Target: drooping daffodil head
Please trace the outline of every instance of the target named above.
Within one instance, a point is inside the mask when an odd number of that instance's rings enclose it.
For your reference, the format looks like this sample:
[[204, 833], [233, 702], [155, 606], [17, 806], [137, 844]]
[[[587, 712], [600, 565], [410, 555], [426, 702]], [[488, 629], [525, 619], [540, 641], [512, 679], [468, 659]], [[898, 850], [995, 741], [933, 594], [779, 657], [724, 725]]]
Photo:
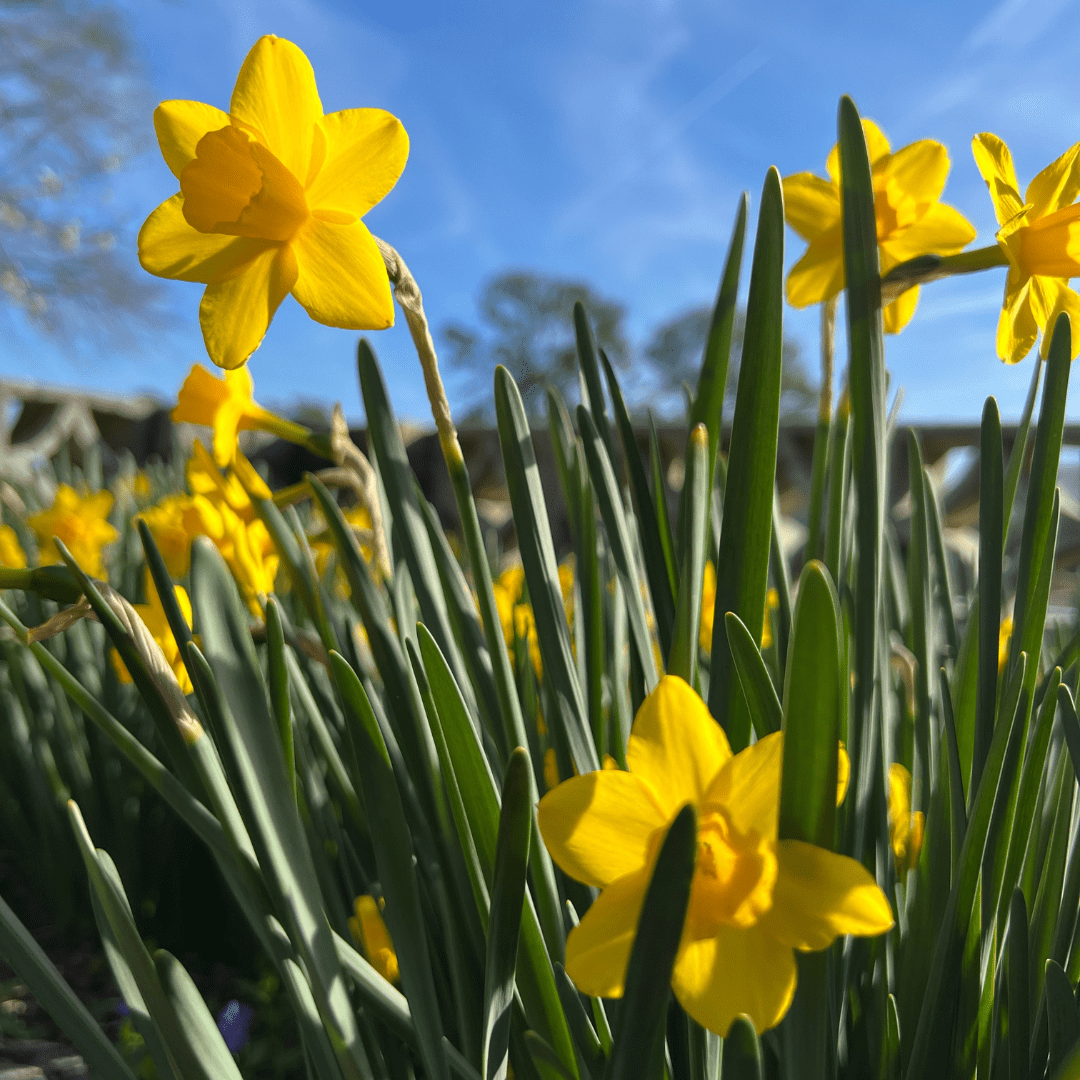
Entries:
[[251, 49], [238, 76], [228, 112], [194, 101], [166, 101], [158, 107], [153, 120], [164, 160], [179, 182], [180, 191], [158, 207], [143, 225], [138, 240], [140, 264], [153, 275], [205, 284], [199, 317], [208, 354], [214, 363], [229, 370], [240, 366], [258, 347], [278, 306], [290, 292], [316, 322], [347, 329], [383, 329], [393, 324], [393, 306], [388, 277], [379, 248], [361, 218], [393, 188], [405, 165], [409, 140], [399, 120], [381, 109], [352, 109], [324, 114], [311, 64], [295, 43], [265, 35]]
[[213, 431], [213, 457], [217, 465], [224, 468], [232, 462], [236, 452], [238, 432], [248, 430], [262, 430], [292, 441], [301, 441], [308, 433], [305, 428], [271, 412], [255, 402], [253, 378], [247, 365], [224, 371], [224, 378], [218, 378], [197, 363], [192, 367], [179, 392], [177, 404], [171, 414], [171, 420], [211, 427]]
[[[872, 173], [880, 270], [883, 275], [899, 263], [923, 254], [955, 255], [976, 237], [976, 230], [956, 209], [940, 202], [950, 165], [946, 147], [932, 139], [920, 140], [893, 153], [886, 137], [872, 120], [862, 120]], [[828, 180], [805, 171], [782, 180], [786, 221], [810, 246], [791, 271], [787, 281], [787, 300], [798, 309], [830, 299], [844, 288], [840, 156], [838, 144], [827, 157]], [[896, 334], [911, 320], [919, 297], [917, 286], [903, 293], [883, 309], [884, 330]]]
[[1072, 326], [1072, 359], [1080, 355], [1080, 296], [1067, 285], [1070, 277], [1080, 276], [1080, 204], [1075, 202], [1080, 191], [1080, 143], [1075, 144], [1031, 180], [1022, 199], [1009, 147], [996, 135], [985, 133], [974, 136], [972, 147], [976, 163], [989, 189], [998, 222], [997, 240], [1010, 262], [997, 334], [997, 352], [1006, 363], [1014, 364], [1025, 358], [1043, 332], [1041, 353], [1045, 358], [1058, 314], [1068, 313]]
[[840, 934], [877, 935], [893, 927], [890, 903], [867, 870], [857, 861], [804, 842], [777, 838], [783, 735], [773, 733], [734, 755], [723, 732], [693, 689], [678, 677], [666, 676], [643, 703], [634, 722], [626, 753], [628, 771], [607, 769], [571, 778], [546, 794], [539, 804], [539, 830], [553, 858], [570, 877], [603, 890], [567, 939], [566, 971], [579, 989], [592, 996], [621, 997], [643, 900], [663, 838], [681, 807], [691, 803], [697, 814], [697, 859], [686, 918], [672, 977], [674, 994], [691, 1018], [722, 1036], [739, 1013], [748, 1014], [759, 1032], [777, 1025], [790, 1006], [796, 986], [795, 950], [823, 950]]
[[890, 840], [898, 880], [903, 881], [909, 871], [917, 865], [924, 837], [925, 819], [921, 811], [912, 811], [912, 777], [906, 767], [898, 762], [889, 766], [887, 799]]
[[107, 490], [80, 496], [69, 484], [59, 484], [52, 507], [29, 517], [27, 523], [36, 535], [39, 545], [39, 558], [42, 565], [58, 564], [63, 561], [54, 538], [61, 539], [80, 568], [92, 578], [104, 578], [105, 572], [102, 549], [119, 538], [119, 533], [107, 520], [113, 506], [114, 496]]
[[400, 982], [400, 972], [398, 958], [380, 909], [381, 901], [377, 901], [372, 895], [356, 896], [354, 904], [354, 915], [349, 918], [350, 931], [356, 944], [362, 949], [367, 960], [384, 979], [393, 984]]

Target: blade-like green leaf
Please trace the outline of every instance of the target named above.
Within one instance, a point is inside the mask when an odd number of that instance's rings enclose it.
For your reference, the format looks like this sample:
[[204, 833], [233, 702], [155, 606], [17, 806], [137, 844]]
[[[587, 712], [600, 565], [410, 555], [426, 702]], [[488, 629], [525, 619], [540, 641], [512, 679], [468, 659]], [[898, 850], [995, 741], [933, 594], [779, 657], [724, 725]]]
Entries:
[[675, 612], [674, 589], [676, 584], [669, 575], [665, 547], [665, 537], [649, 490], [647, 477], [632, 424], [613, 369], [605, 353], [601, 350], [600, 354], [613, 404], [631, 494], [640, 532], [646, 573], [657, 625], [657, 632], [662, 652], [666, 656], [670, 652]]
[[1060, 965], [1052, 959], [1047, 959], [1045, 966], [1045, 988], [1049, 1043], [1048, 1071], [1051, 1076], [1055, 1075], [1064, 1062], [1070, 1050], [1080, 1039], [1080, 1016], [1073, 988]]
[[1013, 891], [1011, 902], [1007, 938], [1008, 949], [1007, 976], [1009, 1020], [1009, 1074], [1013, 1077], [1025, 1076], [1028, 1064], [1029, 1050], [1029, 1018], [1030, 1014], [1028, 980], [1028, 931], [1027, 912], [1022, 891], [1018, 888]]
[[1004, 492], [1005, 534], [1003, 541], [1007, 539], [1020, 475], [1027, 453], [1031, 420], [1036, 402], [1039, 382], [1044, 362], [1040, 351], [1035, 355], [1030, 386], [1009, 458], [1004, 480]]
[[491, 900], [491, 916], [489, 921], [484, 996], [481, 1074], [488, 1080], [504, 1080], [507, 1074], [510, 1019], [514, 996], [515, 975], [522, 907], [525, 893], [531, 825], [531, 788], [529, 776], [530, 764], [527, 751], [519, 746], [511, 755], [504, 779]]
[[287, 775], [290, 779], [294, 802], [296, 798], [296, 774], [287, 662], [285, 654], [285, 645], [279, 606], [274, 598], [269, 597], [266, 606], [266, 626], [268, 673], [270, 688], [270, 699], [282, 744]]
[[698, 424], [691, 432], [688, 442], [686, 460], [687, 468], [682, 497], [686, 508], [683, 549], [680, 553], [680, 583], [674, 628], [674, 635], [667, 667], [669, 673], [680, 677], [693, 686], [697, 686], [697, 679], [703, 579], [705, 564], [709, 503], [708, 432], [704, 424]]
[[756, 641], [738, 616], [732, 611], [725, 616], [725, 626], [734, 663], [749, 710], [753, 725], [759, 739], [772, 732], [781, 730], [783, 713], [777, 693]]
[[693, 877], [696, 848], [696, 816], [692, 806], [686, 805], [677, 815], [662, 844], [642, 906], [637, 926], [648, 931], [636, 933], [627, 968], [624, 991], [606, 1080], [638, 1080], [645, 1074], [645, 1064], [654, 1060], [658, 1046], [663, 1040], [672, 970], [680, 940]]
[[996, 401], [992, 397], [987, 399], [983, 413], [980, 458], [979, 540], [978, 675], [972, 770], [969, 792], [973, 798], [993, 732], [998, 693], [998, 661], [1001, 612], [1003, 507], [1002, 446], [1001, 428]]
[[605, 1055], [601, 1042], [585, 1010], [581, 995], [566, 974], [562, 964], [555, 964], [555, 976], [561, 1002], [573, 1035], [576, 1047], [590, 1076], [597, 1078], [603, 1075]]
[[764, 1080], [765, 1074], [761, 1044], [752, 1021], [745, 1014], [736, 1017], [723, 1041], [721, 1074], [724, 1080]]
[[[784, 227], [783, 194], [779, 175], [774, 167], [766, 174], [751, 273], [742, 355], [729, 452], [717, 570], [713, 627], [718, 627], [728, 611], [734, 611], [747, 626], [756, 627], [764, 622], [770, 553], [782, 359]], [[726, 634], [714, 633], [710, 668], [709, 709], [727, 733], [733, 751], [738, 752], [750, 742], [750, 719], [734, 673], [734, 666]]]
[[217, 1080], [241, 1080], [240, 1071], [215, 1021], [191, 977], [181, 963], [166, 950], [156, 950], [153, 958], [158, 977], [179, 1021], [179, 1029], [190, 1047], [192, 1053], [206, 1068], [207, 1072]]
[[339, 1064], [347, 1076], [359, 1074], [360, 1037], [318, 890], [316, 872], [285, 769], [285, 763], [248, 626], [248, 618], [230, 574], [219, 552], [207, 539], [198, 538], [192, 548], [193, 604], [206, 658], [222, 696], [221, 729], [242, 784], [236, 794], [261, 867], [285, 918], [289, 936], [305, 961], [312, 991], [324, 1022], [331, 1030]]
[[495, 392], [500, 442], [519, 546], [536, 623], [546, 682], [550, 683], [558, 705], [558, 716], [547, 716], [548, 724], [562, 723], [577, 768], [582, 773], [599, 768], [599, 761], [590, 734], [587, 710], [571, 650], [569, 632], [563, 605], [552, 536], [533, 445], [519, 391], [508, 371], [500, 365], [495, 372]]
[[619, 491], [610, 460], [588, 410], [579, 404], [577, 412], [578, 423], [590, 477], [605, 526], [609, 545], [626, 596], [631, 633], [644, 674], [647, 692], [654, 687], [658, 679], [645, 607], [642, 597], [627, 524]]
[[0, 897], [0, 954], [90, 1066], [96, 1075], [121, 1080], [135, 1080], [134, 1075], [115, 1047], [61, 974], [9, 906]]
[[350, 665], [338, 653], [330, 653], [332, 671], [345, 708], [360, 774], [364, 801], [372, 832], [380, 881], [386, 901], [385, 919], [398, 956], [402, 980], [416, 1026], [426, 1070], [434, 1077], [446, 1077], [448, 1065], [441, 1045], [442, 1030], [439, 1006], [431, 970], [427, 938], [413, 856], [413, 842], [384, 738], [362, 683]]

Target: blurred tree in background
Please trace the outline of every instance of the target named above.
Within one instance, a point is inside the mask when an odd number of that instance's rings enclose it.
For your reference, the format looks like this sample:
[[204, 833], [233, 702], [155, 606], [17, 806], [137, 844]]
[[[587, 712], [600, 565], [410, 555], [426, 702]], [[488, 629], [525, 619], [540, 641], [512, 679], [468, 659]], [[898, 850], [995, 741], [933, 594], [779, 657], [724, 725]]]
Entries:
[[130, 257], [122, 255], [115, 242], [131, 225], [123, 208], [111, 202], [111, 176], [145, 147], [150, 99], [139, 77], [119, 12], [107, 5], [76, 0], [0, 0], [0, 302], [11, 315], [14, 308], [37, 327], [73, 335], [75, 331], [111, 334], [135, 318], [145, 319], [158, 288]]
[[[632, 353], [624, 327], [626, 306], [599, 295], [590, 285], [522, 270], [497, 274], [483, 287], [477, 302], [480, 329], [454, 321], [441, 329], [448, 367], [465, 375], [464, 397], [478, 402], [467, 415], [467, 421], [486, 424], [495, 421], [489, 393], [495, 364], [505, 364], [519, 384], [529, 415], [537, 421], [546, 415], [545, 386], [551, 383], [572, 403], [579, 400], [578, 369], [572, 313], [574, 303], [580, 300], [588, 313], [597, 341], [617, 368], [627, 368]], [[644, 346], [635, 379], [623, 381], [632, 411], [643, 395], [653, 412], [675, 420], [685, 415], [685, 387], [695, 388], [713, 308], [707, 304], [689, 309], [653, 329]], [[812, 420], [817, 406], [817, 389], [802, 362], [798, 342], [784, 336], [781, 413], [786, 419]], [[738, 377], [745, 313], [736, 313], [725, 403], [730, 417]]]
[[[688, 310], [663, 323], [654, 330], [644, 348], [644, 359], [653, 371], [662, 394], [671, 395], [675, 390], [683, 394], [680, 411], [685, 400], [684, 386], [695, 389], [712, 314], [712, 306], [704, 305]], [[782, 418], [790, 420], [812, 420], [816, 414], [818, 389], [804, 366], [799, 343], [784, 335], [780, 409]], [[740, 309], [736, 314], [732, 337], [732, 347], [725, 394], [725, 415], [730, 418], [738, 380], [745, 320], [745, 312]]]
[[574, 303], [580, 301], [586, 308], [598, 343], [616, 367], [626, 367], [630, 352], [623, 325], [626, 312], [622, 304], [602, 297], [585, 283], [524, 271], [500, 272], [483, 287], [477, 302], [482, 330], [452, 321], [441, 329], [448, 366], [467, 376], [462, 397], [478, 401], [466, 416], [466, 422], [494, 422], [491, 388], [492, 374], [497, 363], [506, 366], [518, 384], [531, 418], [546, 416], [544, 389], [549, 383], [559, 389], [570, 403], [577, 400], [578, 364], [572, 314]]

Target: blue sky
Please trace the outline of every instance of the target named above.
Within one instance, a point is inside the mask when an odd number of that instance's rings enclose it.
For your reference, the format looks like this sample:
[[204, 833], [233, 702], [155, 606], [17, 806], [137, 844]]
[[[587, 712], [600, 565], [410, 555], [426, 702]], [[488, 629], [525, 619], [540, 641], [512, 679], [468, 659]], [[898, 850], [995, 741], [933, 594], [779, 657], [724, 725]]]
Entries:
[[[474, 320], [476, 295], [485, 278], [505, 268], [527, 268], [586, 280], [629, 308], [629, 331], [639, 346], [655, 324], [713, 297], [739, 192], [749, 190], [753, 216], [766, 169], [821, 172], [835, 137], [836, 101], [847, 91], [897, 146], [932, 137], [948, 145], [953, 165], [945, 197], [979, 228], [978, 244], [993, 242], [993, 209], [969, 151], [973, 133], [993, 130], [1010, 144], [1022, 184], [1080, 137], [1076, 74], [1080, 6], [1067, 0], [1003, 0], [999, 3], [839, 3], [607, 0], [377, 4], [361, 0], [121, 0], [139, 60], [156, 99], [191, 98], [226, 107], [236, 73], [250, 45], [265, 32], [299, 43], [313, 63], [326, 110], [379, 105], [400, 117], [411, 137], [410, 161], [398, 186], [366, 219], [373, 231], [396, 246], [417, 276], [432, 324]], [[1003, 270], [925, 288], [914, 321], [886, 350], [894, 382], [905, 386], [904, 419], [978, 419], [986, 394], [996, 394], [1005, 418], [1020, 412], [1032, 362], [1005, 369], [993, 352]], [[197, 323], [200, 285], [168, 283], [166, 295], [174, 319], [168, 332], [146, 337], [137, 351], [72, 361], [63, 347], [22, 334], [0, 349], [0, 372], [119, 391], [150, 389], [170, 399], [191, 363], [205, 359]], [[314, 324], [288, 299], [251, 363], [259, 400], [286, 405], [300, 398], [342, 402], [349, 416], [362, 416], [355, 378], [355, 335]], [[423, 420], [430, 416], [406, 330], [401, 319], [393, 330], [373, 335], [399, 414]], [[115, 178], [115, 196], [135, 225], [176, 188], [174, 179], [153, 151]], [[817, 314], [787, 310], [787, 331], [803, 342], [806, 362], [816, 368]], [[788, 263], [800, 256], [803, 242], [788, 232]]]

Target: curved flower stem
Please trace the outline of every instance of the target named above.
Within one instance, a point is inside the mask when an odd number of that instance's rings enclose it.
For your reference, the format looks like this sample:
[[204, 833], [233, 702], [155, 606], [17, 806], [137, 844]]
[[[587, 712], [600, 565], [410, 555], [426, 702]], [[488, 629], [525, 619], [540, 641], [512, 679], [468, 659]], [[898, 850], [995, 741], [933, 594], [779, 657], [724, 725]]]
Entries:
[[[467, 470], [438, 366], [436, 351], [424, 311], [420, 289], [408, 268], [394, 248], [375, 236], [384, 261], [395, 298], [404, 314], [420, 360], [426, 389], [455, 496], [479, 607], [509, 748], [529, 745], [493, 590], [492, 576]], [[564, 934], [553, 871], [547, 851], [537, 834], [534, 815], [530, 860], [541, 925], [552, 960], [561, 959], [564, 945]], [[533, 803], [539, 800], [534, 777]]]
[[930, 255], [919, 256], [899, 264], [881, 278], [882, 305], [887, 304], [912, 287], [950, 276], [981, 271], [1009, 265], [1007, 256], [999, 244], [989, 246], [948, 256]]

